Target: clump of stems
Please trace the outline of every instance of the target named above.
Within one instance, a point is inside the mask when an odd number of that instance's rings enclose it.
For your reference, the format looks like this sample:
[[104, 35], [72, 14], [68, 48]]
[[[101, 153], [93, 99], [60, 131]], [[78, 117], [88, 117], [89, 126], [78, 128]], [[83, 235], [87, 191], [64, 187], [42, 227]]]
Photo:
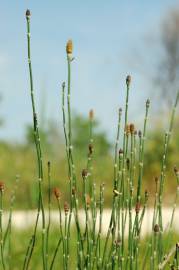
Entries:
[[[47, 270], [56, 269], [55, 266], [65, 270], [71, 269], [71, 261], [74, 256], [73, 269], [99, 269], [108, 269], [133, 270], [148, 269], [152, 270], [163, 269], [168, 266], [172, 269], [179, 269], [179, 245], [177, 239], [174, 239], [176, 245], [171, 245], [173, 234], [173, 226], [179, 194], [179, 174], [178, 167], [174, 167], [177, 188], [168, 228], [163, 227], [163, 195], [165, 186], [167, 167], [168, 150], [173, 129], [175, 114], [179, 98], [179, 90], [173, 106], [168, 130], [165, 134], [164, 139], [160, 176], [155, 178], [155, 197], [153, 207], [153, 217], [151, 221], [151, 232], [145, 244], [142, 239], [142, 226], [148, 204], [149, 194], [147, 190], [143, 193], [143, 174], [145, 163], [145, 149], [147, 137], [147, 128], [150, 105], [150, 101], [146, 100], [143, 125], [141, 130], [137, 130], [135, 124], [129, 121], [129, 102], [132, 80], [130, 75], [126, 76], [125, 87], [126, 95], [124, 113], [119, 109], [118, 114], [117, 131], [114, 148], [114, 158], [111, 196], [110, 219], [105, 221], [104, 197], [105, 185], [102, 181], [98, 191], [94, 179], [93, 170], [95, 143], [93, 131], [94, 111], [90, 109], [89, 116], [89, 139], [87, 143], [87, 159], [84, 168], [81, 168], [81, 175], [76, 174], [75, 151], [73, 144], [73, 138], [71, 104], [71, 73], [73, 57], [73, 43], [70, 39], [66, 45], [67, 67], [67, 83], [62, 83], [62, 102], [63, 128], [65, 139], [65, 145], [68, 169], [68, 200], [63, 202], [63, 191], [56, 187], [53, 191], [57, 204], [59, 216], [59, 232], [54, 252], [50, 254], [49, 242], [52, 225], [51, 215], [52, 201], [51, 195], [52, 191], [51, 168], [51, 162], [47, 163], [48, 177], [48, 203], [47, 216], [45, 217], [43, 184], [44, 180], [42, 152], [34, 92], [31, 56], [31, 49], [30, 26], [31, 14], [28, 9], [26, 13], [27, 29], [27, 50], [33, 122], [34, 140], [36, 151], [38, 174], [37, 194], [38, 194], [36, 219], [31, 238], [28, 244], [22, 268], [24, 270], [31, 269], [30, 264], [32, 259], [37, 237], [37, 231], [40, 227], [41, 237], [41, 247], [42, 269]], [[0, 181], [0, 261], [2, 270], [6, 269], [5, 251], [7, 242], [9, 240], [9, 255], [11, 251], [11, 234], [12, 212], [14, 197], [12, 193], [8, 223], [5, 232], [3, 228], [3, 200], [4, 184]], [[71, 246], [72, 234], [76, 236], [75, 249]], [[103, 230], [103, 222], [109, 224], [107, 234]], [[62, 257], [63, 264], [60, 265], [58, 256]], [[82, 211], [84, 219], [81, 223], [80, 215]], [[82, 186], [82, 194], [79, 195], [80, 186]], [[9, 258], [9, 270], [11, 267], [11, 262]]]

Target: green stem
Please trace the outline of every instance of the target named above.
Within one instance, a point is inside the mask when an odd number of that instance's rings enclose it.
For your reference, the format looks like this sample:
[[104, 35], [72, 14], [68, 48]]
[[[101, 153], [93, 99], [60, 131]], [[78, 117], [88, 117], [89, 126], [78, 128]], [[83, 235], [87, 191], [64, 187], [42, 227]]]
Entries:
[[39, 219], [40, 211], [42, 215], [42, 249], [43, 269], [45, 270], [47, 269], [46, 258], [45, 234], [45, 216], [43, 203], [42, 192], [43, 169], [42, 159], [42, 155], [40, 139], [38, 125], [37, 116], [35, 106], [34, 92], [33, 81], [32, 69], [31, 58], [31, 52], [30, 31], [30, 16], [26, 16], [27, 22], [27, 34], [28, 54], [28, 64], [29, 68], [30, 86], [31, 99], [33, 115], [34, 127], [34, 138], [36, 149], [38, 164], [38, 179], [39, 177], [38, 186], [38, 197], [39, 195], [38, 204], [38, 210], [36, 218], [36, 223], [35, 225], [33, 237], [32, 236], [33, 241], [29, 243], [33, 243], [32, 244], [29, 249], [29, 256], [26, 257], [24, 263], [24, 268], [22, 269], [28, 269], [28, 267], [33, 251], [35, 245], [36, 237], [36, 231]]
[[47, 228], [46, 243], [46, 260], [47, 266], [48, 268], [48, 264], [49, 248], [49, 237], [51, 222], [51, 165], [49, 160], [48, 165], [48, 223]]
[[1, 188], [0, 193], [0, 247], [1, 259], [2, 269], [5, 270], [4, 254], [3, 249], [3, 235], [2, 220], [3, 204], [3, 191]]
[[51, 262], [49, 270], [52, 270], [53, 268], [57, 253], [59, 249], [60, 245], [62, 241], [62, 238], [60, 238], [55, 249], [54, 256], [53, 254], [52, 262]]

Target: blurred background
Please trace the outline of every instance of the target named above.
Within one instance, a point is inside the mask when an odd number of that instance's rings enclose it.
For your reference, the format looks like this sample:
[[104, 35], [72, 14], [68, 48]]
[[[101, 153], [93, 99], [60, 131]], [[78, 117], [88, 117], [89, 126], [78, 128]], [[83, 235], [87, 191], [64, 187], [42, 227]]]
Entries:
[[[44, 157], [44, 170], [47, 171], [46, 164], [49, 159], [52, 163], [52, 185], [60, 187], [65, 199], [68, 189], [67, 172], [62, 125], [61, 98], [61, 83], [67, 79], [67, 68], [65, 47], [67, 39], [72, 38], [74, 45], [74, 60], [72, 66], [73, 144], [76, 157], [77, 170], [81, 181], [81, 170], [85, 167], [88, 150], [89, 133], [88, 112], [93, 107], [95, 114], [95, 146], [94, 179], [98, 184], [104, 182], [106, 186], [106, 204], [110, 202], [112, 189], [113, 161], [113, 154], [119, 106], [124, 108], [125, 94], [125, 78], [129, 73], [132, 77], [132, 83], [130, 92], [129, 115], [129, 121], [134, 123], [137, 130], [142, 129], [145, 107], [145, 102], [148, 97], [151, 101], [151, 105], [145, 157], [144, 180], [144, 187], [152, 193], [155, 185], [153, 178], [159, 175], [163, 145], [164, 133], [168, 126], [171, 109], [179, 83], [179, 1], [170, 0], [146, 1], [92, 1], [48, 1], [1, 1], [0, 16], [0, 119], [0, 177], [5, 183], [7, 191], [12, 189], [17, 175], [20, 175], [20, 183], [17, 194], [17, 208], [36, 207], [36, 183], [37, 176], [35, 151], [33, 142], [32, 123], [32, 117], [27, 60], [26, 22], [25, 12], [28, 7], [32, 12], [31, 21], [32, 57], [35, 93]], [[176, 187], [176, 181], [173, 174], [173, 167], [179, 164], [179, 118], [177, 115], [171, 144], [166, 183], [167, 187], [167, 201]]]

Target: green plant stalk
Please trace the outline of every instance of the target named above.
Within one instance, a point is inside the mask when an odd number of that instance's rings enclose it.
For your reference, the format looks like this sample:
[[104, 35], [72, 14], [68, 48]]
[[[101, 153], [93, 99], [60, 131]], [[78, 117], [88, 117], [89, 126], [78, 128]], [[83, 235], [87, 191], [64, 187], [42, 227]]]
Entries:
[[157, 179], [156, 186], [155, 196], [154, 207], [153, 217], [152, 226], [152, 231], [154, 228], [155, 223], [156, 225], [157, 219], [157, 210], [158, 204], [157, 206], [159, 198], [157, 197], [159, 196], [158, 191], [158, 181]]
[[65, 252], [65, 241], [63, 233], [62, 219], [61, 206], [60, 202], [60, 198], [57, 198], [57, 201], [59, 213], [59, 217], [60, 231], [60, 237], [62, 240], [62, 245], [63, 249], [62, 247], [63, 264], [63, 268], [64, 270], [68, 269], [66, 267], [66, 262], [65, 257], [66, 259]]
[[28, 269], [28, 264], [29, 266], [31, 256], [33, 251], [34, 245], [35, 244], [34, 235], [32, 235], [29, 242], [26, 252], [23, 265], [23, 270]]
[[[89, 182], [88, 188], [88, 192], [90, 196], [91, 199], [93, 194], [92, 188], [93, 190], [93, 186], [92, 171], [93, 168], [92, 167], [93, 152], [93, 150], [91, 154], [89, 151], [88, 157], [87, 164], [86, 168], [89, 175], [88, 176], [88, 184]], [[93, 144], [93, 119], [90, 118], [89, 127], [89, 132], [90, 144]]]
[[166, 169], [166, 164], [168, 153], [168, 149], [170, 141], [170, 139], [173, 128], [174, 121], [176, 109], [178, 104], [179, 98], [179, 92], [178, 90], [176, 97], [172, 110], [169, 127], [169, 129], [165, 136], [164, 151], [162, 160], [161, 171], [160, 181], [159, 196], [159, 200], [158, 204], [157, 213], [158, 218], [161, 231], [159, 243], [160, 243], [159, 249], [160, 247], [160, 259], [162, 259], [163, 250], [162, 249], [163, 244], [162, 237], [163, 228], [162, 211], [162, 200], [164, 185], [166, 174], [165, 175]]
[[136, 144], [137, 144], [136, 134], [134, 132], [134, 148], [133, 163], [133, 179], [132, 177], [133, 183], [132, 183], [134, 186], [134, 180], [136, 176], [136, 165], [137, 161], [136, 160], [137, 152], [137, 148]]
[[[71, 195], [72, 193], [72, 188], [77, 189], [76, 180], [75, 170], [75, 166], [73, 158], [73, 154], [72, 137], [71, 118], [71, 106], [70, 102], [71, 88], [71, 60], [72, 62], [71, 56], [67, 54], [68, 73], [68, 84], [67, 99], [68, 117], [68, 155], [70, 163], [70, 167], [69, 165], [70, 171], [70, 185]], [[70, 228], [72, 213], [73, 205], [74, 205], [76, 213], [75, 216], [76, 220], [77, 230], [80, 235], [79, 234], [80, 242], [81, 244], [82, 242], [82, 240], [81, 236], [80, 227], [78, 220], [78, 212], [76, 200], [76, 195], [74, 196], [70, 195], [70, 197], [72, 196], [73, 201], [71, 201], [70, 211], [69, 215], [68, 226], [68, 241], [69, 243], [70, 234]], [[69, 249], [69, 244], [68, 245], [68, 251]], [[81, 245], [81, 249], [82, 247], [82, 243]]]
[[176, 246], [175, 257], [174, 258], [176, 262], [176, 268], [179, 269], [179, 247], [177, 243]]
[[4, 254], [3, 249], [3, 233], [2, 224], [2, 220], [3, 204], [3, 192], [1, 188], [0, 193], [0, 245], [1, 255], [1, 259], [2, 269], [5, 270]]
[[125, 183], [126, 173], [126, 167], [127, 149], [128, 143], [125, 141], [129, 140], [127, 139], [126, 130], [128, 119], [128, 109], [129, 95], [129, 91], [130, 89], [129, 84], [126, 84], [127, 88], [125, 108], [125, 112], [124, 127], [123, 144], [123, 153], [124, 151], [123, 160], [122, 177], [122, 233], [121, 231], [122, 237], [122, 245], [121, 249], [122, 253], [121, 262], [121, 269], [123, 268], [122, 263], [123, 263], [124, 253], [125, 244], [124, 242], [125, 220], [126, 222], [125, 209], [125, 203], [126, 187]]
[[[138, 214], [136, 213], [133, 226], [132, 238], [134, 241], [135, 243], [136, 234], [138, 229]], [[142, 159], [142, 139], [140, 135], [139, 138], [139, 159], [138, 157], [139, 161], [139, 175], [141, 175], [141, 168], [140, 164]], [[140, 183], [139, 182], [139, 178], [138, 176], [137, 194], [137, 203], [140, 203], [140, 196], [138, 196], [138, 192], [139, 194], [140, 192], [139, 184], [142, 184]], [[134, 242], [134, 247], [135, 245], [135, 244]]]
[[163, 232], [162, 215], [162, 196], [163, 192], [164, 182], [166, 167], [166, 156], [168, 145], [168, 133], [165, 133], [164, 148], [164, 150], [162, 160], [162, 164], [160, 180], [159, 192], [158, 201], [158, 207], [156, 213], [156, 218], [158, 217], [160, 227]]
[[165, 252], [168, 250], [169, 244], [169, 239], [170, 241], [172, 237], [171, 233], [172, 234], [173, 223], [175, 215], [175, 212], [179, 196], [179, 173], [176, 174], [177, 183], [177, 187], [176, 191], [175, 198], [173, 206], [172, 213], [170, 221], [168, 233], [167, 237]]
[[[105, 243], [102, 260], [102, 268], [104, 267], [105, 259], [107, 248], [108, 243], [110, 234], [112, 231], [112, 226], [114, 226], [113, 231], [113, 238], [114, 238], [116, 223], [115, 218], [116, 200], [116, 196], [114, 192], [113, 193], [112, 211], [111, 214], [110, 222], [106, 238]], [[115, 148], [115, 154], [114, 163], [115, 161], [114, 168], [114, 182], [113, 186], [114, 190], [112, 191], [116, 190], [117, 186], [117, 163], [118, 151], [119, 137], [120, 131], [121, 115], [121, 111], [119, 110], [118, 126], [117, 131], [116, 141]], [[127, 95], [127, 99], [128, 100], [128, 93]], [[127, 114], [125, 114], [126, 116], [124, 117], [127, 117]], [[126, 102], [127, 103], [128, 101], [127, 101]], [[127, 106], [128, 108], [128, 105]]]
[[[71, 176], [71, 170], [69, 156], [69, 146], [67, 134], [66, 128], [66, 124], [65, 109], [65, 83], [63, 83], [62, 86], [62, 106], [63, 122], [63, 128], [65, 139], [66, 152], [68, 165], [68, 168], [69, 180]], [[70, 190], [70, 200], [71, 198], [71, 188]]]
[[[86, 177], [83, 177], [83, 201], [85, 213], [85, 226], [84, 241], [86, 238], [87, 242], [87, 250], [86, 259], [87, 269], [90, 268], [91, 270], [93, 246], [94, 245], [90, 242], [93, 241], [94, 243], [94, 231], [93, 233], [90, 224], [89, 216], [89, 212], [90, 210], [92, 217], [93, 215], [93, 209], [90, 207], [91, 203], [91, 199], [93, 195], [93, 184], [91, 181], [91, 172], [88, 171], [93, 171], [89, 168], [91, 164], [91, 153], [90, 155], [89, 153], [86, 167], [87, 175]], [[88, 195], [90, 198], [90, 205], [88, 206], [86, 201], [87, 193], [88, 191]]]
[[97, 213], [96, 206], [97, 208], [96, 203], [96, 185], [97, 184], [93, 183], [92, 194], [91, 207], [92, 211], [91, 209], [92, 215], [92, 239], [93, 243], [92, 241], [93, 246], [92, 257], [92, 268], [93, 270], [96, 262], [97, 243], [96, 236], [96, 221]]
[[[113, 185], [114, 187], [114, 191], [113, 189], [114, 195], [113, 194], [114, 201], [113, 205], [114, 209], [113, 222], [112, 236], [111, 253], [113, 252], [116, 247], [115, 247], [114, 243], [116, 231], [118, 216], [119, 212], [118, 211], [118, 203], [119, 197], [118, 184], [118, 152], [119, 140], [121, 124], [121, 117], [122, 111], [123, 110], [119, 109], [118, 118], [117, 132], [116, 139], [115, 149], [114, 164], [114, 181]], [[118, 194], [115, 194], [116, 191]], [[107, 257], [110, 258], [110, 257], [111, 256]]]
[[74, 194], [74, 215], [75, 221], [77, 232], [77, 239], [78, 237], [77, 245], [78, 251], [79, 251], [77, 255], [78, 255], [78, 267], [80, 267], [79, 269], [83, 269], [81, 267], [83, 267], [83, 261], [85, 256], [84, 255], [84, 248], [82, 236], [79, 222], [78, 207], [78, 200], [76, 194]]
[[133, 255], [135, 260], [138, 260], [138, 254], [137, 249], [138, 251], [139, 237], [139, 215], [140, 214], [136, 213], [133, 227], [132, 241], [133, 243]]
[[167, 255], [166, 253], [165, 260], [163, 260], [160, 264], [159, 262], [158, 269], [159, 270], [165, 269], [166, 264], [168, 263], [171, 257], [172, 255], [173, 257], [173, 255], [176, 251], [176, 246], [173, 246], [169, 252]]
[[100, 191], [99, 208], [99, 227], [97, 237], [96, 246], [95, 257], [99, 258], [98, 259], [97, 264], [97, 268], [101, 269], [102, 258], [101, 257], [101, 241], [102, 225], [103, 212], [104, 200], [104, 186], [102, 183], [100, 186]]
[[49, 247], [49, 237], [51, 222], [51, 164], [49, 161], [47, 165], [48, 169], [48, 223], [47, 228], [46, 243], [46, 261], [47, 261], [46, 263], [48, 268]]
[[[139, 219], [139, 236], [136, 241], [136, 245], [138, 249], [138, 253], [140, 254], [140, 237], [142, 225], [143, 220], [147, 206], [148, 198], [149, 197], [145, 196], [144, 206], [143, 207], [141, 215]], [[144, 259], [143, 263], [144, 262], [146, 258], [145, 257], [146, 255], [147, 257], [148, 251], [148, 247], [147, 245], [146, 251], [144, 258]], [[133, 241], [132, 240], [132, 245], [133, 245]], [[133, 250], [133, 246], [132, 247]], [[142, 265], [143, 267], [143, 264]]]
[[[118, 225], [118, 234], [117, 232], [118, 237], [117, 241], [120, 241], [121, 237], [121, 213], [122, 197], [122, 180], [121, 182], [122, 176], [122, 166], [123, 158], [123, 154], [119, 154], [119, 158], [118, 173], [118, 188], [119, 192], [118, 201], [118, 215], [117, 219]], [[118, 245], [118, 268], [120, 267], [121, 261], [120, 263], [120, 258], [122, 255], [120, 245]]]
[[[124, 258], [124, 248], [125, 250], [124, 243], [124, 234], [126, 222], [128, 207], [128, 193], [129, 179], [125, 176], [127, 176], [126, 170], [126, 166], [128, 147], [128, 135], [126, 131], [127, 125], [127, 118], [128, 114], [127, 110], [128, 110], [129, 87], [127, 87], [126, 107], [125, 114], [125, 124], [124, 128], [123, 145], [123, 152], [124, 150], [123, 159], [122, 178], [122, 233], [121, 231], [122, 237], [122, 258]], [[121, 267], [122, 269], [122, 264]]]
[[[17, 174], [16, 179], [16, 181], [14, 189], [12, 191], [10, 198], [10, 207], [8, 221], [6, 229], [4, 234], [3, 245], [3, 249], [5, 248], [6, 244], [7, 237], [9, 237], [9, 249], [10, 249], [10, 245], [11, 233], [12, 217], [12, 213], [14, 205], [15, 198], [16, 192], [18, 185], [19, 180], [19, 176]], [[10, 255], [10, 251], [9, 252], [9, 257]]]
[[115, 198], [114, 205], [115, 212], [114, 210], [114, 212], [113, 225], [111, 233], [112, 233], [111, 245], [109, 249], [110, 251], [108, 255], [108, 259], [107, 264], [109, 263], [109, 259], [111, 259], [113, 267], [115, 263], [114, 257], [110, 257], [113, 255], [111, 254], [115, 254], [116, 245], [115, 241], [117, 225], [117, 214], [118, 214], [116, 210], [118, 205], [117, 202], [118, 204], [118, 194]]
[[38, 212], [37, 214], [35, 227], [34, 229], [33, 240], [32, 244], [30, 248], [30, 255], [27, 259], [27, 262], [25, 258], [24, 266], [24, 268], [26, 263], [26, 268], [23, 269], [28, 269], [28, 267], [33, 251], [36, 239], [36, 230], [39, 219], [40, 212], [41, 210], [42, 216], [42, 250], [43, 266], [45, 270], [47, 269], [46, 260], [45, 236], [45, 217], [43, 204], [42, 193], [42, 183], [41, 183], [43, 179], [43, 168], [42, 159], [41, 146], [39, 132], [38, 127], [37, 116], [35, 108], [34, 92], [32, 71], [30, 41], [30, 16], [26, 16], [27, 22], [27, 33], [28, 53], [28, 64], [29, 68], [30, 84], [30, 88], [32, 107], [33, 114], [34, 128], [34, 137], [36, 148], [38, 164], [38, 173], [39, 179], [38, 184], [39, 192], [38, 190], [39, 195], [38, 206]]
[[95, 225], [96, 223], [95, 208], [93, 208], [95, 203], [93, 202], [95, 202], [93, 190], [94, 186], [94, 183], [91, 188], [91, 201], [89, 211], [91, 219], [89, 219], [91, 225], [90, 228], [90, 233], [89, 246], [90, 248], [89, 261], [91, 269], [93, 268], [93, 262], [94, 264], [93, 260], [95, 252], [96, 244], [96, 227]]
[[[122, 257], [123, 259], [124, 251], [124, 221], [125, 223], [124, 214], [124, 185], [125, 171], [125, 167], [126, 155], [125, 157], [126, 149], [125, 151], [126, 143], [126, 128], [128, 116], [128, 110], [129, 92], [129, 84], [127, 84], [126, 105], [125, 103], [125, 115], [124, 128], [123, 147], [123, 153], [124, 151], [123, 160], [122, 179], [121, 181], [123, 182], [122, 187]], [[115, 203], [116, 197], [114, 193], [113, 198], [112, 209], [110, 222], [106, 238], [105, 243], [102, 262], [102, 267], [104, 267], [106, 252], [110, 234], [112, 230], [112, 226], [114, 225], [115, 211]], [[121, 264], [121, 268], [122, 270], [122, 266]], [[122, 258], [121, 261], [122, 263]]]
[[168, 145], [167, 140], [168, 142], [168, 133], [165, 134], [164, 147], [164, 153], [162, 159], [162, 165], [160, 181], [159, 192], [158, 200], [157, 204], [156, 217], [156, 221], [158, 218], [158, 222], [160, 227], [159, 244], [159, 248], [158, 252], [160, 259], [162, 259], [163, 249], [163, 226], [162, 209], [162, 198], [164, 183], [161, 182], [164, 182], [166, 167], [166, 156]]
[[9, 269], [11, 269], [11, 234], [12, 218], [12, 212], [14, 204], [15, 195], [15, 191], [12, 191], [11, 197], [10, 200], [10, 207], [8, 221], [5, 233], [4, 232], [3, 247], [3, 251], [5, 250], [6, 242], [7, 238], [8, 240], [8, 255], [7, 262], [8, 260]]
[[146, 129], [148, 117], [149, 105], [147, 101], [146, 103], [146, 110], [145, 114], [143, 130], [142, 141], [140, 144], [140, 148], [142, 148], [138, 151], [140, 152], [139, 163], [139, 172], [137, 188], [137, 200], [140, 204], [141, 196], [141, 186], [143, 174], [143, 170], [144, 156], [144, 149], [146, 137]]
[[153, 211], [152, 229], [152, 235], [151, 235], [149, 240], [147, 244], [146, 251], [144, 257], [143, 263], [142, 265], [142, 269], [144, 270], [145, 268], [147, 258], [147, 254], [148, 256], [150, 249], [151, 251], [152, 245], [153, 233], [154, 227], [157, 221], [156, 214], [157, 209], [158, 197], [158, 180], [156, 181], [155, 192], [155, 197]]
[[115, 269], [115, 262], [116, 264], [115, 255], [115, 249], [114, 248], [115, 244], [113, 244], [113, 240], [112, 239], [112, 243], [110, 249], [110, 250], [106, 264], [106, 267], [108, 270], [110, 266], [111, 268], [109, 269]]
[[119, 139], [120, 134], [121, 120], [121, 114], [122, 112], [119, 108], [118, 120], [117, 131], [116, 140], [115, 149], [114, 164], [114, 180], [113, 187], [114, 185], [114, 190], [117, 190], [118, 178], [117, 172], [118, 170], [117, 166], [118, 160], [118, 155]]
[[129, 140], [129, 136], [127, 133], [126, 137], [126, 141], [125, 150], [125, 161], [126, 163], [128, 152]]
[[145, 213], [147, 206], [148, 198], [145, 194], [145, 199], [144, 204], [141, 215], [139, 221], [139, 234], [141, 232], [142, 224]]
[[[94, 196], [93, 190], [94, 186], [92, 175], [92, 171], [93, 169], [92, 165], [93, 153], [93, 118], [89, 117], [89, 146], [91, 143], [92, 148], [92, 152], [91, 153], [89, 149], [87, 162], [86, 169], [88, 173], [87, 181], [88, 183], [87, 191], [90, 197], [91, 202], [90, 205], [90, 210], [89, 208], [92, 218], [92, 219], [94, 218], [95, 220], [95, 212], [94, 214], [95, 209], [93, 203], [94, 205], [94, 200], [93, 196]], [[90, 233], [89, 246], [89, 264], [91, 268], [93, 263], [92, 260], [93, 254], [95, 250], [95, 225], [94, 221], [93, 219], [92, 225], [93, 226]]]
[[[94, 185], [92, 179], [92, 159], [93, 155], [89, 150], [87, 162], [86, 167], [86, 169], [88, 173], [88, 177], [86, 177], [85, 182], [85, 186], [86, 192], [85, 192], [87, 195], [87, 189], [88, 191], [89, 196], [90, 194], [91, 204], [94, 205], [90, 207], [91, 209], [91, 213], [93, 221], [93, 230], [95, 230], [96, 217], [95, 210], [96, 209], [94, 195]], [[87, 232], [87, 227], [89, 227], [87, 224], [85, 234], [85, 235], [88, 234], [88, 252], [86, 252], [90, 254], [87, 254], [88, 260], [87, 258], [88, 264], [92, 265], [91, 264], [91, 255], [94, 251], [95, 238], [95, 234], [92, 230], [91, 232]], [[89, 144], [92, 144], [93, 142], [93, 120], [94, 119], [90, 118], [89, 133]], [[89, 210], [85, 205], [85, 208], [87, 211], [85, 211], [86, 219], [87, 223], [89, 222], [88, 214], [88, 209]], [[84, 205], [87, 203], [85, 202], [84, 201], [84, 196], [83, 194], [83, 199]], [[89, 233], [91, 234], [92, 239], [89, 238]], [[78, 210], [76, 207], [76, 213], [78, 213]], [[87, 181], [88, 183], [88, 190], [87, 187]], [[76, 216], [78, 220], [78, 214]], [[82, 240], [83, 239], [79, 240], [82, 241]]]
[[135, 263], [135, 270], [138, 270], [138, 247], [137, 245], [136, 250]]
[[130, 269], [132, 269], [133, 259], [133, 247], [132, 230], [132, 213], [133, 195], [133, 171], [134, 153], [134, 136], [135, 135], [131, 134], [131, 142], [130, 159], [130, 172], [129, 189], [129, 210], [128, 208], [129, 214], [129, 218], [128, 239], [128, 255], [126, 260], [126, 264], [128, 264], [128, 256], [130, 259]]
[[53, 268], [56, 257], [57, 254], [61, 243], [62, 242], [62, 238], [60, 238], [55, 249], [55, 251], [51, 262], [49, 270], [52, 270]]
[[68, 256], [68, 252], [67, 247], [68, 249], [67, 240], [68, 242], [67, 235], [68, 231], [67, 233], [67, 227], [68, 215], [69, 214], [65, 213], [65, 229], [64, 242], [65, 256], [66, 269], [68, 269], [68, 258], [69, 260]]
[[155, 233], [154, 231], [153, 235], [151, 251], [151, 258], [152, 262], [150, 263], [152, 263], [152, 267], [154, 267], [151, 269], [155, 269], [156, 267], [157, 261], [156, 263], [157, 255], [158, 251], [157, 253], [158, 243], [158, 233]]
[[11, 263], [11, 251], [12, 253], [11, 244], [11, 236], [12, 224], [11, 226], [12, 222], [10, 222], [9, 232], [8, 239], [8, 246], [9, 244], [8, 251], [8, 264], [9, 270], [13, 269], [12, 268]]
[[147, 244], [146, 245], [144, 258], [141, 264], [142, 266], [142, 270], [145, 270], [147, 260], [151, 246], [151, 237], [148, 242], [147, 240]]
[[39, 197], [38, 208], [37, 215], [34, 228], [34, 232], [33, 235], [32, 235], [28, 245], [25, 257], [23, 266], [23, 270], [24, 270], [28, 269], [30, 262], [32, 256], [36, 241], [36, 235], [39, 218], [40, 212], [40, 195]]
[[76, 179], [74, 173], [74, 164], [72, 150], [73, 150], [72, 141], [72, 137], [71, 120], [71, 106], [70, 102], [71, 88], [71, 58], [68, 54], [67, 56], [68, 72], [68, 89], [67, 98], [68, 116], [68, 148], [68, 154], [70, 162], [70, 175], [73, 187], [76, 188]]
[[114, 208], [112, 208], [112, 212], [109, 226], [108, 231], [106, 237], [104, 248], [102, 260], [102, 270], [104, 267], [106, 256], [107, 246], [109, 239], [110, 234], [112, 231], [112, 224], [114, 212]]
[[83, 177], [83, 202], [85, 213], [85, 228], [84, 241], [86, 238], [87, 244], [87, 252], [85, 262], [85, 266], [88, 270], [89, 264], [89, 254], [90, 252], [89, 247], [90, 249], [89, 244], [90, 244], [89, 241], [89, 223], [88, 225], [89, 221], [88, 212], [86, 200], [87, 195], [86, 192], [86, 183], [88, 176], [84, 176], [86, 177]]
[[173, 205], [172, 214], [169, 227], [171, 229], [173, 225], [173, 222], [175, 214], [176, 206], [178, 201], [179, 193], [179, 176], [177, 176], [178, 180], [177, 178], [178, 182], [177, 189], [176, 191], [175, 200]]
[[121, 209], [122, 207], [121, 214], [121, 236], [122, 240], [121, 249], [121, 269], [123, 269], [124, 255], [125, 242], [124, 241], [125, 225], [125, 209], [124, 194], [125, 193], [124, 174], [125, 172], [123, 168], [122, 174], [123, 178], [122, 176], [122, 194], [121, 199], [122, 197]]
[[89, 229], [89, 255], [88, 259], [89, 263], [88, 264], [90, 269], [92, 269], [93, 263], [93, 258], [95, 250], [95, 238], [93, 230], [93, 225], [91, 221], [91, 219], [92, 215], [90, 214], [91, 212], [90, 206], [87, 210], [88, 210], [88, 217], [89, 227], [88, 225]]
[[[80, 226], [79, 220], [78, 207], [78, 199], [75, 190], [75, 193], [71, 195], [74, 205], [74, 210], [73, 212], [76, 226], [77, 232], [77, 236], [78, 240], [77, 247], [79, 249], [78, 256], [78, 265], [80, 268], [80, 270], [83, 264], [84, 252], [84, 250], [82, 236]], [[70, 230], [71, 216], [72, 210], [70, 210], [68, 222], [68, 238], [67, 245], [68, 255], [69, 253], [69, 240]]]
[[72, 169], [70, 161], [69, 152], [69, 145], [67, 133], [66, 128], [66, 124], [65, 107], [65, 83], [63, 83], [62, 86], [62, 105], [63, 123], [63, 127], [65, 139], [66, 152], [68, 165], [68, 172], [70, 187], [70, 195], [69, 193], [70, 201], [70, 210], [68, 226], [67, 239], [67, 248], [66, 246], [67, 252], [67, 258], [69, 258], [69, 250], [70, 232], [70, 227], [72, 214], [73, 204], [72, 187], [72, 183], [71, 179], [72, 175]]

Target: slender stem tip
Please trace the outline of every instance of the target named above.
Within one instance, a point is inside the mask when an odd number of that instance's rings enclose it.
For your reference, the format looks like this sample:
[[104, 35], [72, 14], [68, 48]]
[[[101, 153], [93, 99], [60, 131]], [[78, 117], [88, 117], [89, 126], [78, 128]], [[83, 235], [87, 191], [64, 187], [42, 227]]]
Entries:
[[131, 76], [129, 74], [126, 78], [126, 82], [127, 86], [129, 86], [131, 82]]
[[89, 112], [89, 119], [92, 120], [94, 119], [94, 112], [92, 108]]
[[58, 199], [59, 200], [61, 195], [60, 190], [58, 188], [54, 188], [53, 191], [54, 194], [57, 200]]
[[26, 18], [30, 18], [31, 14], [30, 10], [28, 8], [26, 11]]
[[4, 190], [4, 182], [0, 181], [0, 191], [3, 192]]
[[148, 108], [150, 105], [150, 100], [148, 98], [146, 102], [146, 107]]
[[66, 51], [68, 55], [71, 55], [73, 52], [73, 43], [71, 39], [69, 40], [68, 41], [66, 45]]

